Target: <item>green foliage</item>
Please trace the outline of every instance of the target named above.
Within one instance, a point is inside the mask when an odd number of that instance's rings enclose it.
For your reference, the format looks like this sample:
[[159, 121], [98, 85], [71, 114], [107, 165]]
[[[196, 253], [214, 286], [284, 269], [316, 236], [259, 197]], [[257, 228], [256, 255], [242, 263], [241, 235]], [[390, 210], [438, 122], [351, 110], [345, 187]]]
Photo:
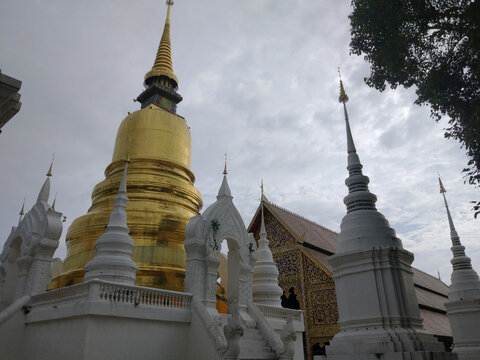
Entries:
[[216, 219], [212, 219], [211, 222], [211, 226], [214, 233], [215, 233], [219, 230], [220, 226], [220, 224], [218, 220]]
[[[415, 103], [419, 105], [429, 104], [432, 116], [437, 122], [443, 116], [447, 116], [449, 125], [445, 130], [445, 137], [458, 140], [465, 149], [469, 160], [463, 170], [467, 180], [473, 186], [480, 187], [480, 0], [352, 0], [353, 13], [349, 16], [351, 23], [351, 53], [363, 56], [371, 65], [371, 74], [364, 80], [368, 85], [381, 91], [385, 89], [388, 83], [391, 89], [401, 85], [407, 88], [415, 85], [417, 97]], [[480, 201], [473, 208], [476, 218], [480, 211]]]

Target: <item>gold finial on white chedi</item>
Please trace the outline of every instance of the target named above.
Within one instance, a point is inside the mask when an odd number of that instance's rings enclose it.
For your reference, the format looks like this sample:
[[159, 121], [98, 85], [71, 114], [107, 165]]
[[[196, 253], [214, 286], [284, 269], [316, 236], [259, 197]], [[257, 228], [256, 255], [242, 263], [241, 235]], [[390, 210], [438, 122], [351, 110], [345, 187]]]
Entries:
[[51, 177], [52, 175], [52, 169], [55, 156], [55, 152], [52, 156], [52, 158], [50, 166], [46, 174], [47, 177]]
[[227, 175], [228, 174], [227, 169], [227, 155], [226, 153], [224, 154], [225, 158], [225, 162], [224, 166], [223, 175]]
[[440, 189], [440, 193], [445, 193], [447, 192], [443, 185], [442, 181], [441, 180], [440, 176], [438, 176], [439, 183]]
[[338, 71], [340, 80], [340, 91], [339, 102], [344, 103], [348, 102], [349, 99], [345, 91], [343, 83], [341, 76], [340, 67], [338, 67]]

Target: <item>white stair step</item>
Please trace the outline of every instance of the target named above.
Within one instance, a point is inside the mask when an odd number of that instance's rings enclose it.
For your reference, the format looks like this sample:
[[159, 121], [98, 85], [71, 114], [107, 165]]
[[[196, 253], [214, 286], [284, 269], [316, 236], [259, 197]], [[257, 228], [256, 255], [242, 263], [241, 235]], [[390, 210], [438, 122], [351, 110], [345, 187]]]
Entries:
[[240, 340], [241, 348], [240, 359], [245, 360], [255, 360], [272, 359], [276, 359], [275, 354], [270, 347], [263, 337], [262, 337], [258, 328], [247, 328], [244, 335]]

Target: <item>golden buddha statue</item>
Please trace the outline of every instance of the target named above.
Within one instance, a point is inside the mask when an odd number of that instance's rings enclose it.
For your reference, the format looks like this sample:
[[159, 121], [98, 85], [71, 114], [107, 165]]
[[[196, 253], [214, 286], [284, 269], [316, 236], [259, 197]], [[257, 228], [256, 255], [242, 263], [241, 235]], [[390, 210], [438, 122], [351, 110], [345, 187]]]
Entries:
[[130, 160], [127, 178], [127, 224], [135, 244], [133, 259], [138, 265], [136, 285], [183, 291], [185, 272], [184, 229], [190, 218], [198, 214], [202, 206], [201, 194], [193, 186], [194, 176], [190, 169], [191, 149], [191, 137], [189, 129], [184, 118], [176, 114], [176, 105], [183, 99], [177, 92], [178, 80], [173, 71], [170, 37], [170, 11], [173, 1], [167, 0], [168, 9], [163, 33], [152, 69], [145, 76], [145, 89], [136, 100], [141, 103], [141, 109], [128, 115], [121, 123], [117, 135], [111, 164], [105, 170], [105, 180], [95, 186], [92, 196], [92, 205], [86, 214], [76, 219], [69, 228], [66, 238], [67, 252], [62, 273], [50, 282], [48, 290], [83, 282], [84, 266], [94, 255], [96, 239], [102, 234], [110, 216], [126, 159]]

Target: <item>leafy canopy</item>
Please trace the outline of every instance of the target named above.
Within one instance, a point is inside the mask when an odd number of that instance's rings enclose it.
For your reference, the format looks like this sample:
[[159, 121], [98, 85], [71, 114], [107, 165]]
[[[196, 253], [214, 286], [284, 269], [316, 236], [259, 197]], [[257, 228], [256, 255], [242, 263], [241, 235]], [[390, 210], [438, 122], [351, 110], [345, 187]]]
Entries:
[[[400, 85], [407, 88], [415, 85], [417, 97], [415, 103], [421, 105], [428, 104], [431, 109], [431, 115], [437, 122], [443, 115], [448, 118], [448, 126], [445, 130], [445, 137], [458, 140], [465, 149], [469, 159], [464, 170], [467, 180], [473, 186], [480, 187], [480, 0], [352, 0], [353, 13], [349, 16], [351, 23], [351, 53], [361, 55], [371, 64], [371, 74], [365, 80], [366, 84], [383, 92], [388, 83], [392, 89]], [[475, 218], [480, 212], [480, 201], [474, 205]]]

